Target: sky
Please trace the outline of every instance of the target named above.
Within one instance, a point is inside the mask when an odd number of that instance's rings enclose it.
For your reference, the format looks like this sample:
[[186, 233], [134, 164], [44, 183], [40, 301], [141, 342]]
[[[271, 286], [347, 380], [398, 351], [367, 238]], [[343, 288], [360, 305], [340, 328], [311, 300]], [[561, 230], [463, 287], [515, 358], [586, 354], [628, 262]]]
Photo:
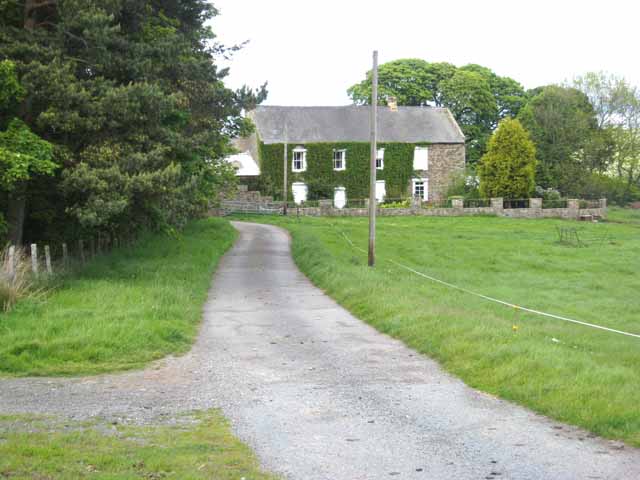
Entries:
[[219, 41], [228, 45], [250, 41], [230, 62], [220, 62], [231, 69], [226, 84], [234, 89], [246, 84], [254, 87], [268, 81], [269, 95], [265, 105], [343, 105], [351, 103], [345, 90], [362, 79], [371, 67], [373, 50], [379, 50], [379, 63], [404, 58], [420, 58], [431, 62], [444, 61], [460, 66], [475, 63], [488, 67], [500, 75], [512, 77], [528, 88], [569, 80], [585, 72], [603, 70], [625, 77], [630, 83], [640, 86], [640, 29], [638, 23], [640, 4], [637, 0], [510, 0], [386, 0], [324, 0], [320, 1], [290, 0], [212, 0], [221, 14], [211, 23]]

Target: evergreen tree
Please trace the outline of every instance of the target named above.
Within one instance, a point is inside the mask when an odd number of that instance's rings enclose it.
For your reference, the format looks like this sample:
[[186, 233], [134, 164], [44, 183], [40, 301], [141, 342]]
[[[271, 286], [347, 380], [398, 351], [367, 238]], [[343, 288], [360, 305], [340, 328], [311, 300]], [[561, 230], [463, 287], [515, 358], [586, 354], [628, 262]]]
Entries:
[[[184, 224], [187, 219], [203, 210], [214, 193], [233, 182], [233, 171], [220, 159], [230, 151], [230, 137], [250, 128], [240, 116], [242, 108], [262, 100], [267, 92], [244, 89], [239, 94], [226, 88], [223, 81], [227, 71], [216, 66], [215, 58], [233, 51], [218, 43], [207, 24], [218, 12], [205, 0], [56, 0], [19, 2], [11, 0], [0, 2], [0, 58], [13, 61], [23, 96], [14, 110], [0, 105], [0, 131], [17, 116], [32, 132], [53, 145], [53, 161], [61, 166], [54, 177], [39, 176], [5, 193], [9, 225], [18, 226], [26, 217], [25, 232], [30, 239], [46, 236], [78, 234], [83, 231], [115, 231], [141, 227], [170, 228]], [[19, 240], [22, 233], [14, 229], [13, 241]], [[56, 231], [61, 224], [66, 232]]]
[[486, 197], [502, 197], [510, 199], [528, 198], [535, 186], [536, 149], [527, 132], [523, 127], [520, 122], [514, 119], [504, 119], [489, 140], [487, 152], [482, 158], [478, 166], [478, 171], [480, 179], [480, 193]]

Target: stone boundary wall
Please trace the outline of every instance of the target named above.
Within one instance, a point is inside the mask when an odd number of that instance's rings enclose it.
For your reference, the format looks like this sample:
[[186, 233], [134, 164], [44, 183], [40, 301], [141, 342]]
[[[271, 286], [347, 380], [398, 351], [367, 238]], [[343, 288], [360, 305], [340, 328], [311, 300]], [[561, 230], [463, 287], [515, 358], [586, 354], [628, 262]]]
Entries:
[[[377, 216], [465, 216], [484, 215], [515, 218], [556, 218], [588, 220], [606, 218], [607, 208], [607, 202], [605, 198], [598, 201], [598, 207], [588, 208], [579, 208], [581, 202], [576, 199], [567, 200], [567, 208], [542, 208], [542, 199], [530, 199], [528, 208], [505, 209], [503, 199], [499, 198], [492, 198], [490, 207], [482, 207], [464, 208], [462, 199], [452, 199], [453, 206], [448, 208], [423, 206], [418, 201], [410, 208], [377, 208]], [[220, 208], [211, 211], [211, 215], [225, 215], [231, 213], [243, 213], [282, 214], [282, 203], [270, 201], [255, 202], [246, 200], [222, 200]], [[349, 217], [368, 216], [368, 208], [334, 208], [331, 200], [321, 200], [318, 207], [289, 206], [289, 215]]]

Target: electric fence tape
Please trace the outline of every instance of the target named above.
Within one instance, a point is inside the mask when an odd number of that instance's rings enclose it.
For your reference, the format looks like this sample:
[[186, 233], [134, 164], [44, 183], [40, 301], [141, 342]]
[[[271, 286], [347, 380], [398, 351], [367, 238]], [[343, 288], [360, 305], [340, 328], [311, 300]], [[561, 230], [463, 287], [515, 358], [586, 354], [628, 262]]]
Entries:
[[[425, 274], [400, 263], [392, 259], [385, 259], [386, 261], [395, 265], [414, 274], [429, 280], [451, 288], [486, 300], [529, 313], [589, 327], [636, 338], [640, 338], [640, 334], [636, 334], [582, 321], [569, 318], [517, 305], [482, 294], [464, 288]], [[355, 245], [351, 239], [343, 232], [339, 230], [333, 225], [334, 229], [338, 230], [351, 247], [366, 254], [365, 250]]]

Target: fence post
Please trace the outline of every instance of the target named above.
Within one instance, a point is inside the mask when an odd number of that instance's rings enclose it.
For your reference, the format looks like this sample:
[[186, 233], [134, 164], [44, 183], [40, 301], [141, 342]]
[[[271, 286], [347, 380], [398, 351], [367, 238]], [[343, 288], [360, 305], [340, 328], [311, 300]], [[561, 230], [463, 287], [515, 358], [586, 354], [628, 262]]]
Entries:
[[8, 254], [8, 272], [10, 281], [13, 282], [13, 281], [15, 277], [15, 247], [16, 246], [12, 245], [9, 247]]
[[79, 250], [81, 261], [84, 265], [85, 262], [84, 241], [81, 238], [78, 243], [79, 243]]
[[47, 272], [50, 276], [53, 272], [52, 269], [51, 258], [50, 249], [49, 245], [45, 245], [44, 249], [45, 251], [45, 263]]
[[452, 198], [451, 200], [452, 204], [452, 208], [457, 209], [463, 209], [464, 207], [464, 199], [462, 198]]
[[63, 242], [62, 245], [63, 264], [66, 268], [68, 265], [68, 251], [67, 244]]
[[31, 249], [32, 271], [36, 277], [38, 277], [39, 271], [38, 265], [37, 244], [31, 244], [30, 249], [31, 247]]

